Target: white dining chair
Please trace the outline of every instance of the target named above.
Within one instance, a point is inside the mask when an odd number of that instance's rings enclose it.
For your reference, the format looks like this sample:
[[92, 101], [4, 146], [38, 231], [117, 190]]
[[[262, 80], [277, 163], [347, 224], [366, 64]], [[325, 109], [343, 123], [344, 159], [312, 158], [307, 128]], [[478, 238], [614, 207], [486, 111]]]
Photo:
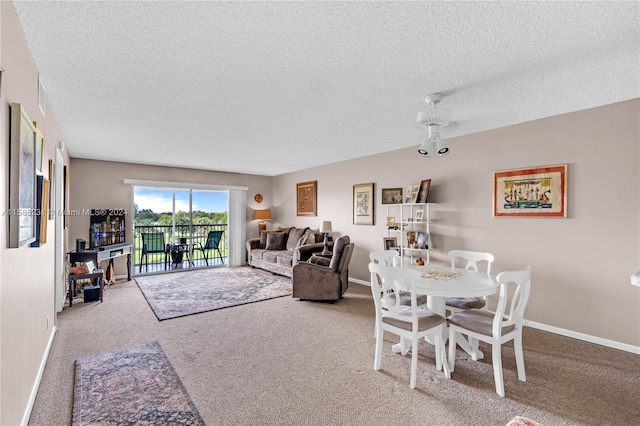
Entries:
[[[395, 267], [402, 267], [402, 258], [397, 250], [382, 250], [369, 253], [370, 262]], [[399, 301], [400, 305], [411, 305], [411, 295], [407, 292], [400, 292]], [[388, 302], [392, 304], [396, 302], [396, 296], [388, 297], [381, 293], [383, 307], [385, 310]], [[427, 303], [427, 295], [418, 295], [417, 298], [419, 307], [426, 307]]]
[[[473, 251], [459, 250], [452, 250], [448, 252], [452, 268], [460, 267], [457, 264], [459, 260], [467, 261], [463, 268], [479, 271], [478, 262], [486, 262], [486, 272], [489, 276], [491, 272], [491, 267], [495, 257], [490, 253]], [[485, 297], [452, 297], [446, 299], [446, 309], [453, 313], [473, 308], [486, 308], [487, 301]]]
[[497, 280], [500, 284], [500, 288], [498, 305], [495, 313], [480, 309], [470, 309], [452, 314], [446, 319], [449, 326], [449, 361], [450, 369], [453, 373], [455, 366], [456, 339], [463, 335], [468, 336], [474, 354], [478, 351], [478, 341], [483, 341], [492, 345], [492, 356], [496, 393], [501, 396], [505, 395], [503, 379], [501, 348], [503, 343], [513, 340], [518, 376], [519, 380], [526, 381], [522, 341], [523, 314], [529, 297], [531, 284], [531, 267], [517, 271], [504, 271], [497, 276]]
[[[370, 262], [369, 267], [371, 274], [371, 285], [376, 311], [376, 344], [374, 362], [374, 369], [378, 371], [381, 367], [383, 336], [384, 330], [400, 336], [402, 349], [402, 355], [406, 355], [407, 347], [406, 340], [410, 339], [412, 344], [410, 388], [414, 390], [416, 383], [418, 352], [418, 342], [420, 338], [430, 335], [435, 343], [436, 366], [437, 370], [444, 370], [445, 377], [450, 378], [450, 372], [442, 334], [445, 322], [443, 317], [425, 308], [418, 307], [415, 289], [416, 282], [421, 279], [420, 271], [410, 268], [394, 267]], [[403, 286], [411, 289], [410, 293], [411, 305], [400, 305], [400, 293], [397, 283], [402, 283]], [[385, 294], [396, 299], [394, 303], [388, 304], [387, 309], [383, 309], [379, 294]]]

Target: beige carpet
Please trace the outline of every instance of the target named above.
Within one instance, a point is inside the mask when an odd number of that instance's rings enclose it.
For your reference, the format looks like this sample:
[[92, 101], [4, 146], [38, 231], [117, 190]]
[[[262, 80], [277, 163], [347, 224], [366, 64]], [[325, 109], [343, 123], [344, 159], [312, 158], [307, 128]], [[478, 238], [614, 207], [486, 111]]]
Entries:
[[421, 343], [417, 389], [409, 389], [410, 358], [390, 353], [397, 339], [386, 334], [381, 371], [373, 371], [374, 339], [373, 305], [368, 287], [352, 284], [341, 302], [334, 304], [302, 302], [286, 297], [159, 322], [133, 281], [108, 287], [103, 303], [76, 304], [59, 315], [58, 328], [30, 420], [32, 425], [67, 425], [71, 423], [75, 358], [158, 340], [207, 425], [503, 425], [516, 415], [523, 415], [547, 425], [636, 425], [640, 416], [640, 356], [532, 329], [525, 329], [524, 343], [527, 383], [518, 381], [511, 346], [503, 347], [503, 358], [506, 398], [495, 395], [489, 347], [481, 346], [488, 358], [479, 362], [467, 360], [460, 353], [451, 381], [435, 370], [432, 346]]

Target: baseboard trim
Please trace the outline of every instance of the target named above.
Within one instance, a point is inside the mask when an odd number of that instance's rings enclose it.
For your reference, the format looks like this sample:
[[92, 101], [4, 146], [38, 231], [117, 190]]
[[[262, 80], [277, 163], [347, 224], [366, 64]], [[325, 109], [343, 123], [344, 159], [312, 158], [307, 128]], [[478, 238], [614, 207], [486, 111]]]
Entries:
[[544, 324], [532, 321], [525, 320], [523, 325], [533, 328], [576, 339], [616, 349], [635, 354], [640, 355], [640, 347], [594, 336], [578, 332]]
[[[597, 344], [611, 348], [640, 355], [640, 346], [636, 346], [594, 336], [570, 330], [544, 324], [532, 321], [525, 320], [523, 325], [533, 328], [572, 338], [579, 340]], [[370, 287], [370, 282], [353, 278], [349, 278], [349, 281], [358, 284]]]
[[35, 401], [39, 387], [48, 358], [49, 353], [52, 346], [55, 335], [58, 327], [54, 326], [51, 334], [39, 368], [39, 370], [34, 383], [32, 389], [21, 423], [24, 426], [28, 425], [28, 423]]

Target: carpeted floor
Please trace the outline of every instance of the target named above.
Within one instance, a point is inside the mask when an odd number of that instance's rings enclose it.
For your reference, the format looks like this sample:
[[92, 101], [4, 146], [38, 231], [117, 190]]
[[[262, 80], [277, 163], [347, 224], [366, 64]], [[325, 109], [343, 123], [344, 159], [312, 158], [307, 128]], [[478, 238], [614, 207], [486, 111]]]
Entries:
[[265, 300], [292, 295], [292, 284], [289, 278], [272, 274], [266, 271], [245, 266], [240, 267], [212, 268], [177, 273], [138, 277], [135, 280], [159, 321]]
[[130, 425], [155, 424], [205, 425], [158, 341], [77, 359], [74, 390], [73, 425], [78, 426], [104, 424]]

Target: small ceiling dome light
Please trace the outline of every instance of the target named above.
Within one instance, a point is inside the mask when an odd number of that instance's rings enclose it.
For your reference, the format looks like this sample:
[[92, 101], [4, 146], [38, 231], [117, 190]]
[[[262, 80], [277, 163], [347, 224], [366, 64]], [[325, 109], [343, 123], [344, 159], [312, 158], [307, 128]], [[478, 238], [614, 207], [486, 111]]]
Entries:
[[426, 157], [430, 157], [433, 149], [433, 144], [435, 144], [439, 156], [443, 156], [451, 152], [444, 139], [440, 138], [440, 128], [446, 127], [452, 124], [451, 119], [451, 111], [447, 109], [437, 107], [437, 105], [442, 99], [444, 95], [440, 93], [435, 93], [427, 96], [424, 100], [433, 107], [417, 114], [417, 123], [419, 127], [426, 127], [428, 131], [428, 139], [422, 144], [418, 150], [419, 154]]

